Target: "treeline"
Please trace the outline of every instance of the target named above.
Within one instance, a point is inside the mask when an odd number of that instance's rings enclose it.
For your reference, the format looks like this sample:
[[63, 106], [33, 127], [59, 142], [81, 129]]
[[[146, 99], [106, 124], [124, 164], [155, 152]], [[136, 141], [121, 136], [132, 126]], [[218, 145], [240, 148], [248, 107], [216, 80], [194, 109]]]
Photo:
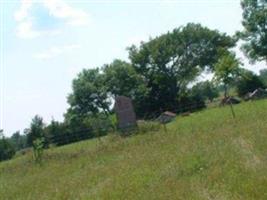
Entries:
[[[251, 61], [267, 60], [266, 41], [267, 41], [266, 28], [262, 23], [266, 18], [266, 6], [262, 6], [262, 3], [248, 0], [242, 1], [244, 30], [233, 36], [210, 29], [199, 24], [190, 23], [144, 42], [137, 46], [133, 45], [127, 48], [129, 57], [128, 61], [116, 59], [111, 63], [91, 69], [85, 69], [72, 81], [72, 92], [67, 98], [69, 107], [64, 115], [64, 122], [59, 122], [52, 120], [47, 126], [41, 117], [35, 115], [29, 128], [24, 130], [24, 134], [15, 133], [11, 138], [4, 139], [14, 146], [16, 150], [32, 146], [34, 141], [39, 138], [44, 138], [44, 147], [48, 148], [50, 144], [61, 145], [85, 139], [101, 136], [116, 128], [116, 122], [112, 105], [116, 96], [121, 95], [130, 97], [133, 101], [137, 117], [142, 119], [157, 115], [166, 110], [175, 111], [182, 109], [186, 111], [188, 105], [196, 104], [198, 110], [205, 107], [207, 101], [211, 102], [223, 92], [224, 99], [229, 96], [229, 89], [234, 88], [238, 95], [242, 97], [260, 87], [266, 87], [267, 81], [267, 70], [262, 70], [259, 76], [250, 71], [243, 69], [240, 61], [232, 50], [239, 39], [245, 41], [242, 49]], [[198, 82], [199, 77], [207, 72], [214, 75], [212, 81]]]

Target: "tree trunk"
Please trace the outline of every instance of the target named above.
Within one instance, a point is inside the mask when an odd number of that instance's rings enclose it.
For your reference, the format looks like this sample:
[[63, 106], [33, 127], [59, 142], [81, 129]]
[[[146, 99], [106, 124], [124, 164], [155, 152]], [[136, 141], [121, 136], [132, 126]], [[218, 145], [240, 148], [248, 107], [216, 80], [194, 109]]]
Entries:
[[228, 95], [227, 94], [227, 86], [228, 85], [224, 84], [224, 98], [226, 99]]

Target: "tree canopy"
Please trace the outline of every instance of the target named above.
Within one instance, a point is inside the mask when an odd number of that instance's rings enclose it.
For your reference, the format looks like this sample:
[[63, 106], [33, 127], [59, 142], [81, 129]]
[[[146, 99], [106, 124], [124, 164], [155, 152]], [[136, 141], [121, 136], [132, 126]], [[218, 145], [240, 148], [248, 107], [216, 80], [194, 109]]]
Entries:
[[241, 37], [245, 42], [242, 47], [243, 50], [246, 54], [251, 60], [252, 61], [259, 61], [263, 60], [267, 61], [267, 0], [242, 0], [241, 3], [243, 10], [243, 19], [242, 23], [244, 28], [243, 32], [239, 34]]
[[98, 69], [87, 69], [89, 70], [84, 69], [81, 73], [79, 73], [77, 78], [73, 80], [72, 87], [73, 91], [68, 97], [68, 103], [70, 104], [69, 113], [76, 113], [77, 115], [85, 117], [90, 115], [94, 115], [102, 111], [107, 114], [111, 111], [109, 107], [111, 103], [108, 97], [107, 88], [105, 83], [104, 85], [104, 75], [99, 72], [101, 71], [97, 68]]
[[172, 31], [155, 38], [145, 43], [144, 42], [138, 47], [133, 45], [129, 49], [129, 57], [135, 70], [144, 77], [149, 92], [147, 97], [146, 102], [150, 102], [142, 109], [146, 112], [153, 112], [162, 109], [166, 110], [167, 109], [174, 110], [179, 105], [179, 98], [187, 88], [188, 84], [196, 79], [198, 76], [204, 69], [213, 70], [215, 64], [220, 56], [221, 52], [235, 46], [235, 40], [230, 37], [215, 30], [211, 30], [198, 24], [194, 24], [190, 23], [183, 27], [177, 28]]
[[135, 106], [136, 111], [138, 112], [142, 110], [148, 93], [149, 87], [148, 89], [146, 84], [145, 79], [142, 75], [137, 73], [130, 63], [116, 59], [110, 64], [104, 66], [103, 69], [104, 74], [105, 78], [105, 82], [109, 96], [114, 102], [115, 96], [121, 95], [126, 96], [132, 99]]
[[197, 94], [202, 97], [201, 98], [205, 100], [209, 100], [211, 102], [217, 97], [219, 96], [219, 92], [215, 85], [210, 81], [203, 81], [205, 82], [200, 82], [193, 86], [192, 88], [192, 92], [193, 94]]

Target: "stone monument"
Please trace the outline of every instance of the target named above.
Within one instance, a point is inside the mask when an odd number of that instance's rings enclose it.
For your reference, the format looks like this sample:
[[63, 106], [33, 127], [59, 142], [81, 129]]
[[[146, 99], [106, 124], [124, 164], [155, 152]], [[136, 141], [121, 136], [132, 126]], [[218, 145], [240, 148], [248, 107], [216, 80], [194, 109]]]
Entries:
[[114, 106], [117, 118], [118, 124], [118, 128], [121, 130], [126, 130], [134, 128], [137, 126], [136, 119], [136, 114], [135, 114], [133, 106], [132, 101], [130, 98], [123, 96], [117, 96], [115, 99], [115, 106]]

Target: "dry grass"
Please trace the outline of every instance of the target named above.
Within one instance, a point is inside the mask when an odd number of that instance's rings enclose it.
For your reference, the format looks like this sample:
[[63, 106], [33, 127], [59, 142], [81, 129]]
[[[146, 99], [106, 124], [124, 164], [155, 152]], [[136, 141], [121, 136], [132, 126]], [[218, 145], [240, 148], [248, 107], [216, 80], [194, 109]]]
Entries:
[[90, 140], [49, 150], [45, 152], [44, 162], [42, 166], [35, 165], [32, 161], [31, 153], [0, 164], [0, 198], [9, 200], [16, 199], [48, 200], [57, 199], [161, 199], [243, 199], [267, 199], [267, 101], [259, 101], [245, 103], [234, 107], [238, 118], [232, 119], [229, 107], [204, 110], [187, 117], [178, 117], [175, 122], [168, 124], [168, 134], [162, 129], [124, 138], [114, 135], [110, 135], [102, 139], [101, 143], [97, 140]]

